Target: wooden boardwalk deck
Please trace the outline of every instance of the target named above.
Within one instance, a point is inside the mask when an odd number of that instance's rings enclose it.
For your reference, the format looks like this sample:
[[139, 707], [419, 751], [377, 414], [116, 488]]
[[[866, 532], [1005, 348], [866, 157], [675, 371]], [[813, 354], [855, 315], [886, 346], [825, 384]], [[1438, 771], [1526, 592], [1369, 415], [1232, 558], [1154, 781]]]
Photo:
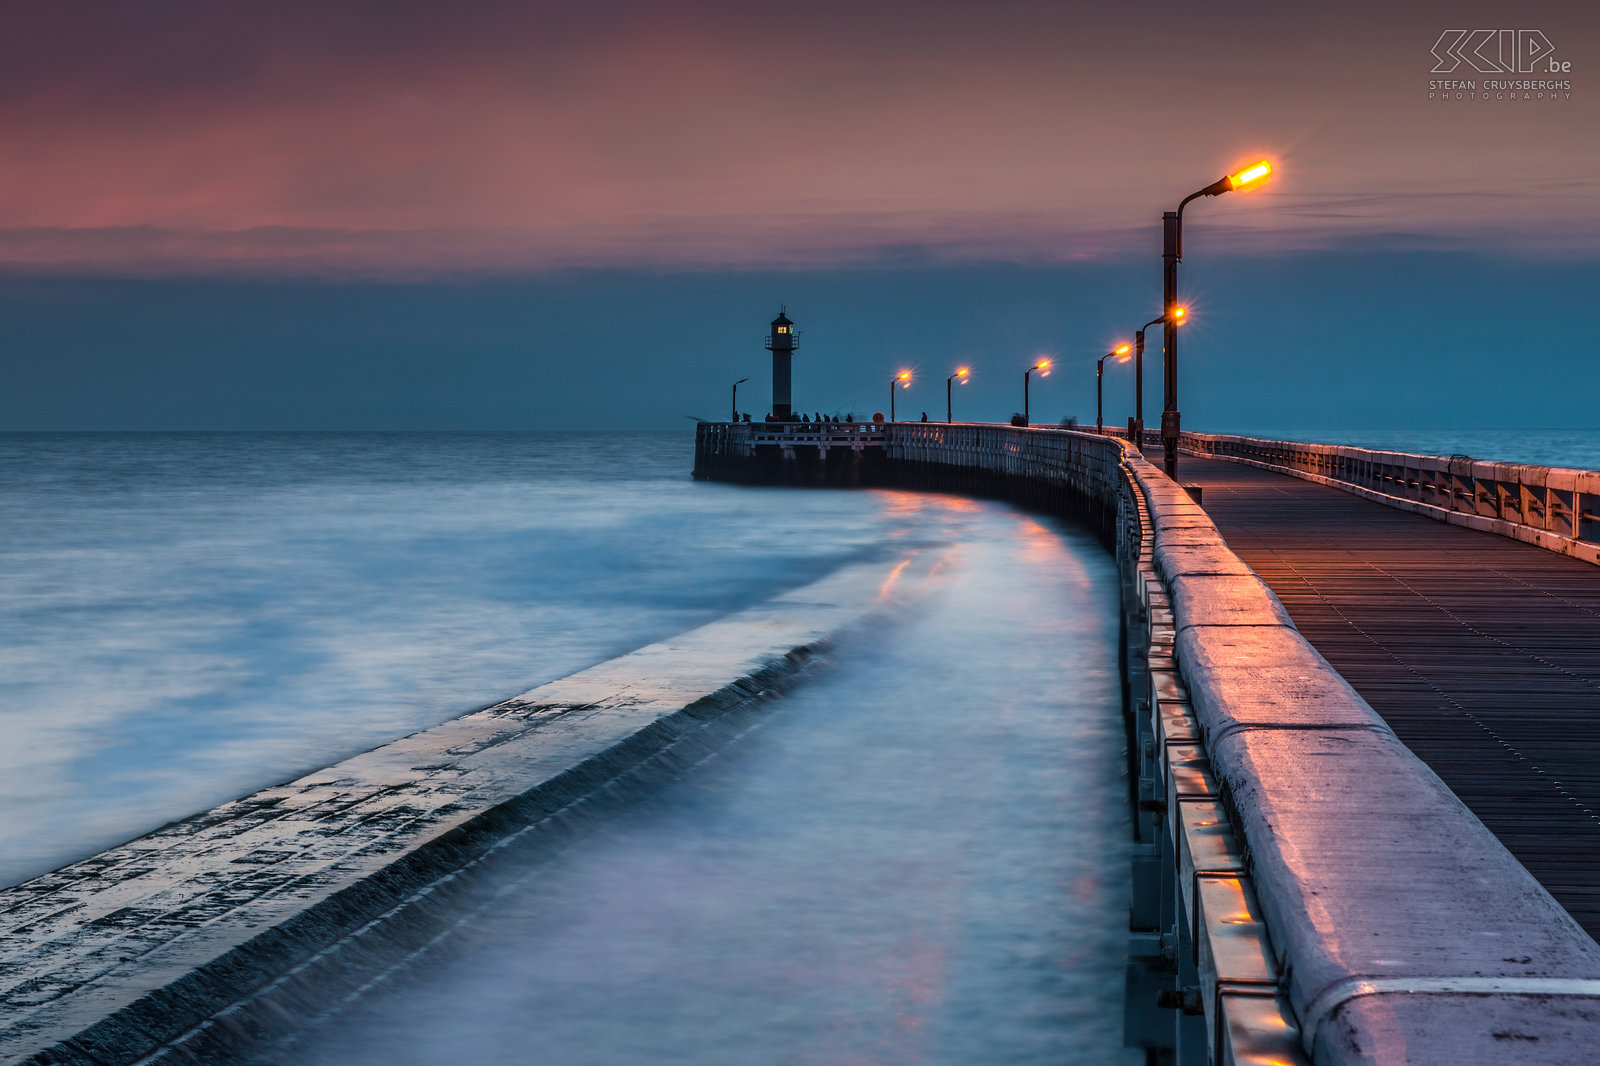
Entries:
[[1328, 487], [1241, 465], [1182, 457], [1180, 480], [1204, 486], [1203, 503], [1232, 549], [1274, 589], [1304, 635], [1590, 933], [1600, 940], [1600, 568], [1543, 550], [1372, 503]]

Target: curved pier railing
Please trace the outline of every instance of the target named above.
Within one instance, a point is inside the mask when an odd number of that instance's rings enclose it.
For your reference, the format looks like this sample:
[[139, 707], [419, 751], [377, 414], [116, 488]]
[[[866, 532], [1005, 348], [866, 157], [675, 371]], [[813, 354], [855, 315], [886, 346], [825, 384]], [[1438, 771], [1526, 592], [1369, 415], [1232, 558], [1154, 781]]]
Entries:
[[1226, 435], [1183, 433], [1179, 446], [1192, 454], [1258, 466], [1337, 487], [1372, 500], [1462, 526], [1492, 532], [1600, 565], [1600, 471], [1483, 461], [1461, 456], [1448, 458], [1335, 445], [1270, 440]]
[[813, 453], [840, 443], [791, 438], [780, 427], [702, 426], [697, 441], [696, 476], [777, 483], [898, 485], [1007, 497], [1091, 523], [1117, 549], [1124, 581], [1125, 669], [1136, 836], [1127, 1007], [1129, 1044], [1151, 1048], [1157, 1061], [1181, 1064], [1228, 1063], [1588, 1063], [1600, 1041], [1600, 948], [1299, 634], [1273, 592], [1227, 548], [1205, 512], [1137, 452], [1115, 437], [1058, 430], [916, 423], [875, 427], [848, 462]]

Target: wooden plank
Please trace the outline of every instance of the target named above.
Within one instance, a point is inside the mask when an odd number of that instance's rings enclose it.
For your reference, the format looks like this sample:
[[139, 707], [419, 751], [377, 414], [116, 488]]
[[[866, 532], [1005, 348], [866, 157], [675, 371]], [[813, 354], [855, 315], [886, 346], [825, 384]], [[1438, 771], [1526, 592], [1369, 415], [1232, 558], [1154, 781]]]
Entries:
[[1181, 480], [1202, 485], [1205, 506], [1229, 545], [1275, 591], [1301, 632], [1593, 936], [1600, 936], [1600, 568], [1556, 553], [1390, 508], [1315, 483], [1236, 464], [1183, 457]]

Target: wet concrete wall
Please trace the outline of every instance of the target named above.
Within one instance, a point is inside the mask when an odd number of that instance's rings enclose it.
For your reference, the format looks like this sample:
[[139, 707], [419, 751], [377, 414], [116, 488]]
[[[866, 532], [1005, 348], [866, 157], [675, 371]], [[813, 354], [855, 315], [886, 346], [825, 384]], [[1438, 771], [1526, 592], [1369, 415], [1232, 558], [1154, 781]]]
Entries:
[[463, 904], [501, 863], [534, 859], [648, 784], [698, 761], [759, 714], [768, 699], [796, 682], [839, 632], [864, 624], [914, 590], [936, 559], [911, 552], [891, 563], [845, 567], [827, 579], [665, 641], [172, 825], [0, 893], [0, 1062], [33, 1064], [220, 1063], [242, 1060], [397, 968], [459, 918]]
[[1090, 526], [1108, 543], [1114, 543], [1118, 510], [1116, 487], [1121, 451], [1117, 442], [1090, 434], [1042, 429], [1013, 433], [1008, 428], [965, 424], [899, 422], [886, 424], [701, 424], [697, 437], [693, 475], [701, 479], [760, 485], [841, 488], [895, 488], [956, 493], [982, 498], [1002, 499]]

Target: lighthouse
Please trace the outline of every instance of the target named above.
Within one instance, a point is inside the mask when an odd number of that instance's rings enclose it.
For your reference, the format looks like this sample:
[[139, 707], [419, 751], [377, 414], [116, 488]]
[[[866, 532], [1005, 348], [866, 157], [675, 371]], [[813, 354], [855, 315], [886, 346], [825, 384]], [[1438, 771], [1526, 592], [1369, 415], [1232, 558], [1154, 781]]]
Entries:
[[771, 331], [766, 347], [772, 352], [772, 400], [771, 417], [773, 421], [784, 422], [793, 420], [791, 390], [791, 356], [796, 346], [794, 342], [794, 326], [781, 307], [780, 314], [771, 322]]

